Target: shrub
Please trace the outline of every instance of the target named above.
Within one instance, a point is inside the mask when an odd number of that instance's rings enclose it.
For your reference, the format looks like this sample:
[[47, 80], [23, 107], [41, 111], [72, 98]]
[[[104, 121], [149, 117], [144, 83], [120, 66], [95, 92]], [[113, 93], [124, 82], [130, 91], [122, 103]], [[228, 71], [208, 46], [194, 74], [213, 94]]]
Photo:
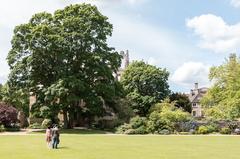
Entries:
[[215, 125], [211, 125], [203, 126], [203, 125], [199, 127], [197, 133], [200, 134], [207, 134], [212, 133], [217, 131], [217, 127], [213, 126]]
[[221, 127], [220, 133], [223, 134], [231, 134], [231, 129], [227, 127], [223, 127], [222, 129]]
[[[134, 134], [142, 134], [151, 133], [160, 134], [158, 133], [164, 134], [167, 132], [166, 134], [173, 133], [176, 128], [177, 123], [181, 123], [188, 122], [191, 120], [190, 114], [179, 109], [174, 106], [174, 103], [166, 103], [169, 101], [164, 102], [156, 105], [152, 107], [151, 112], [148, 118], [144, 117], [140, 117], [138, 116], [131, 119], [129, 124], [118, 127], [117, 132], [117, 133]], [[189, 126], [188, 131], [193, 128], [197, 127], [195, 125], [191, 123], [193, 125]]]
[[133, 117], [130, 121], [130, 124], [133, 129], [136, 129], [142, 126], [146, 126], [147, 120], [147, 118], [143, 117], [135, 116], [137, 117]]
[[147, 129], [146, 126], [143, 125], [139, 127], [140, 128], [135, 129], [135, 134], [146, 134], [147, 133]]
[[218, 130], [217, 126], [215, 125], [209, 125], [207, 126], [208, 132], [209, 133], [217, 132]]
[[189, 132], [189, 134], [196, 134], [196, 130], [194, 129], [190, 129]]
[[233, 131], [239, 127], [239, 126], [238, 122], [234, 121], [230, 122], [229, 121], [228, 126], [231, 131]]
[[0, 124], [4, 125], [6, 127], [11, 127], [11, 124], [14, 124], [18, 122], [17, 115], [17, 109], [11, 106], [4, 103], [0, 103]]
[[117, 99], [115, 100], [114, 109], [117, 113], [118, 118], [120, 122], [118, 123], [123, 124], [125, 122], [129, 122], [130, 119], [132, 119], [130, 118], [134, 116], [134, 113], [132, 109], [128, 100], [126, 99]]
[[167, 129], [163, 129], [163, 130], [158, 131], [158, 134], [165, 135], [169, 135], [171, 132], [168, 130]]
[[209, 133], [208, 128], [207, 126], [200, 126], [198, 129], [197, 133], [200, 134], [208, 134]]
[[183, 110], [177, 109], [178, 110], [163, 109], [163, 110], [160, 114], [161, 118], [164, 120], [168, 120], [172, 122], [184, 122], [189, 121], [190, 114], [182, 111]]
[[175, 128], [178, 132], [190, 132], [190, 130], [193, 131], [191, 130], [196, 130], [197, 126], [197, 123], [196, 122], [191, 120], [191, 121], [184, 122], [180, 122], [176, 123]]
[[147, 123], [147, 131], [150, 133], [155, 133], [159, 130], [160, 130], [166, 125], [168, 124], [166, 123], [165, 122], [161, 120], [160, 115], [161, 114], [155, 111], [151, 113], [149, 117], [149, 119]]
[[99, 118], [98, 120], [91, 123], [90, 127], [94, 129], [108, 130], [112, 130], [117, 127], [118, 127], [126, 122], [116, 117], [113, 118], [111, 120], [107, 120], [103, 118]]
[[41, 127], [42, 129], [41, 124], [37, 123], [32, 123], [34, 124], [30, 124], [29, 127], [29, 128], [34, 129], [41, 129]]
[[124, 134], [132, 135], [130, 134], [136, 134], [136, 131], [133, 129], [128, 129], [127, 132], [126, 130]]
[[5, 129], [4, 125], [0, 125], [0, 132], [4, 132], [5, 130]]
[[52, 125], [52, 120], [50, 119], [44, 119], [41, 126], [43, 128], [47, 128], [47, 127]]
[[127, 130], [131, 129], [131, 125], [130, 124], [126, 124], [126, 123], [122, 125], [117, 128], [116, 133], [120, 134], [124, 134]]
[[180, 123], [187, 122], [191, 119], [190, 114], [179, 109], [174, 106], [174, 103], [167, 103], [167, 101], [165, 101], [165, 103], [156, 104], [151, 110], [152, 110], [152, 112], [149, 117], [148, 123], [147, 124], [148, 132], [153, 133], [159, 132], [162, 130], [169, 130], [167, 131], [172, 132], [177, 129], [175, 128], [180, 126], [176, 123]]
[[136, 129], [131, 129], [133, 128], [128, 129], [122, 133], [125, 134], [146, 134], [147, 133], [146, 128], [145, 126], [142, 126]]
[[131, 119], [129, 124], [125, 124], [117, 128], [117, 133], [128, 134], [146, 134], [147, 132], [147, 126], [146, 128], [147, 123], [147, 119], [145, 117], [141, 117], [137, 116]]
[[17, 124], [12, 124], [11, 127], [6, 127], [5, 130], [8, 131], [13, 132], [20, 131], [20, 126]]

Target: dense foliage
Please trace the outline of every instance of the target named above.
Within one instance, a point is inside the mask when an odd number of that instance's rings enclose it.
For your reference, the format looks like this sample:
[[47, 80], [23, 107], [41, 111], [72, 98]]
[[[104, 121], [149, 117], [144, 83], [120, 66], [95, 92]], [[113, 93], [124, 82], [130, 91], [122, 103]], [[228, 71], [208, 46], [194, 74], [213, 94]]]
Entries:
[[7, 103], [14, 106], [16, 108], [20, 111], [23, 111], [26, 116], [28, 116], [29, 112], [29, 92], [25, 92], [27, 91], [24, 89], [17, 89], [19, 90], [10, 89], [8, 84], [5, 84], [0, 87], [0, 101]]
[[119, 127], [118, 129], [118, 133], [133, 134], [142, 134], [149, 133], [164, 134], [168, 134], [172, 132], [176, 129], [177, 124], [181, 122], [187, 122], [191, 120], [191, 118], [190, 114], [181, 110], [174, 106], [175, 105], [174, 103], [170, 103], [169, 100], [165, 100], [161, 103], [157, 104], [151, 108], [151, 112], [149, 116], [150, 117], [138, 117], [140, 116], [135, 117], [130, 120], [129, 124], [125, 124]]
[[129, 122], [130, 118], [134, 116], [134, 113], [130, 105], [130, 103], [127, 99], [123, 98], [119, 98], [114, 101], [116, 103], [112, 104], [114, 105], [114, 112], [116, 112], [118, 118], [120, 123], [123, 124], [125, 122]]
[[146, 117], [142, 117], [136, 116], [137, 117], [133, 117], [130, 121], [129, 124], [124, 124], [120, 126], [117, 130], [117, 133], [132, 134], [144, 134], [148, 133], [147, 130], [147, 119]]
[[236, 57], [237, 56], [233, 53], [225, 63], [219, 66], [211, 68], [209, 77], [210, 79], [214, 84], [208, 91], [207, 95], [203, 98], [202, 103], [206, 108], [205, 110], [206, 110], [205, 114], [209, 117], [211, 117], [215, 119], [236, 119], [240, 117], [240, 59]]
[[156, 103], [162, 100], [168, 96], [170, 92], [169, 90], [169, 86], [167, 81], [168, 79], [169, 73], [166, 69], [162, 69], [145, 63], [142, 61], [136, 61], [132, 63], [131, 63], [128, 67], [124, 72], [121, 79], [121, 82], [123, 86], [125, 91], [126, 91], [128, 100], [131, 102], [131, 105], [135, 113], [141, 116], [146, 116], [148, 113], [151, 106]]
[[175, 108], [175, 103], [168, 100], [165, 100], [161, 103], [159, 103], [154, 106], [150, 115], [149, 116], [148, 126], [149, 132], [154, 133], [158, 133], [162, 130], [168, 130], [172, 132], [176, 129], [176, 124], [182, 122], [186, 122], [190, 120], [191, 119], [191, 115], [188, 113], [181, 110], [176, 107]]
[[[85, 108], [89, 115], [102, 115], [104, 112], [103, 106], [104, 102], [111, 102], [118, 93], [118, 85], [113, 76], [120, 65], [121, 57], [114, 49], [108, 46], [107, 39], [112, 33], [112, 25], [108, 22], [108, 18], [102, 15], [95, 6], [87, 4], [78, 4], [68, 6], [64, 9], [55, 11], [53, 14], [45, 12], [33, 15], [29, 22], [15, 27], [14, 31], [14, 35], [12, 39], [12, 48], [9, 53], [7, 59], [11, 70], [8, 82], [10, 89], [14, 91], [32, 92], [37, 97], [37, 101], [33, 106], [31, 111], [37, 112], [41, 112], [49, 117], [53, 118], [61, 110], [64, 116], [65, 126], [72, 127], [73, 113], [76, 111], [81, 111], [80, 102], [83, 99]], [[47, 114], [40, 110], [44, 110], [49, 109], [53, 114]]]
[[190, 114], [192, 111], [192, 107], [189, 99], [187, 95], [182, 93], [171, 93], [169, 97], [170, 101], [175, 102], [175, 106], [184, 110], [185, 111], [189, 112]]

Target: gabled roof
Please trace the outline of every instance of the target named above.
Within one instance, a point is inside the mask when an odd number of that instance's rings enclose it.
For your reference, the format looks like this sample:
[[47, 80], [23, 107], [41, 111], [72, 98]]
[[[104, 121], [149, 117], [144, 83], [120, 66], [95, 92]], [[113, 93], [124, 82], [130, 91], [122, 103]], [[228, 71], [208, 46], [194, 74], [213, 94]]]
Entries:
[[188, 97], [189, 97], [190, 102], [193, 103], [193, 102], [196, 103], [200, 102], [201, 98], [207, 93], [208, 88], [204, 87], [202, 88], [200, 88], [196, 90], [195, 88], [195, 90], [191, 90], [191, 91]]

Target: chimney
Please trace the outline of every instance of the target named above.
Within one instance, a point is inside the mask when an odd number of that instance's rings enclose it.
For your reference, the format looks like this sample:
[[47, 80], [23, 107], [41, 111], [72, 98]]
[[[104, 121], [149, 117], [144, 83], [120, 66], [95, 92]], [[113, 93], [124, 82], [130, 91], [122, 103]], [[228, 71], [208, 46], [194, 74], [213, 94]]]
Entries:
[[195, 83], [195, 90], [199, 89], [198, 88], [198, 83]]
[[125, 59], [125, 64], [124, 68], [127, 68], [129, 64], [129, 52], [130, 51], [126, 50]]
[[192, 97], [194, 94], [194, 92], [191, 88], [191, 93], [190, 93]]

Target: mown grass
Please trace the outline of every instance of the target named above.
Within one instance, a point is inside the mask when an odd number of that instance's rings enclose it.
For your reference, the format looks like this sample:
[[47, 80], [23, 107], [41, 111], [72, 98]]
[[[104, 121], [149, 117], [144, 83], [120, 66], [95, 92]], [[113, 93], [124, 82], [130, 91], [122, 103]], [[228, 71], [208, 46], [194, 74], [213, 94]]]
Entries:
[[38, 134], [32, 134], [34, 135], [20, 136], [0, 136], [0, 158], [3, 159], [239, 159], [240, 153], [240, 138], [236, 136], [136, 136], [102, 135], [82, 135], [64, 134], [62, 135], [59, 149], [55, 150], [46, 148], [44, 135]]

